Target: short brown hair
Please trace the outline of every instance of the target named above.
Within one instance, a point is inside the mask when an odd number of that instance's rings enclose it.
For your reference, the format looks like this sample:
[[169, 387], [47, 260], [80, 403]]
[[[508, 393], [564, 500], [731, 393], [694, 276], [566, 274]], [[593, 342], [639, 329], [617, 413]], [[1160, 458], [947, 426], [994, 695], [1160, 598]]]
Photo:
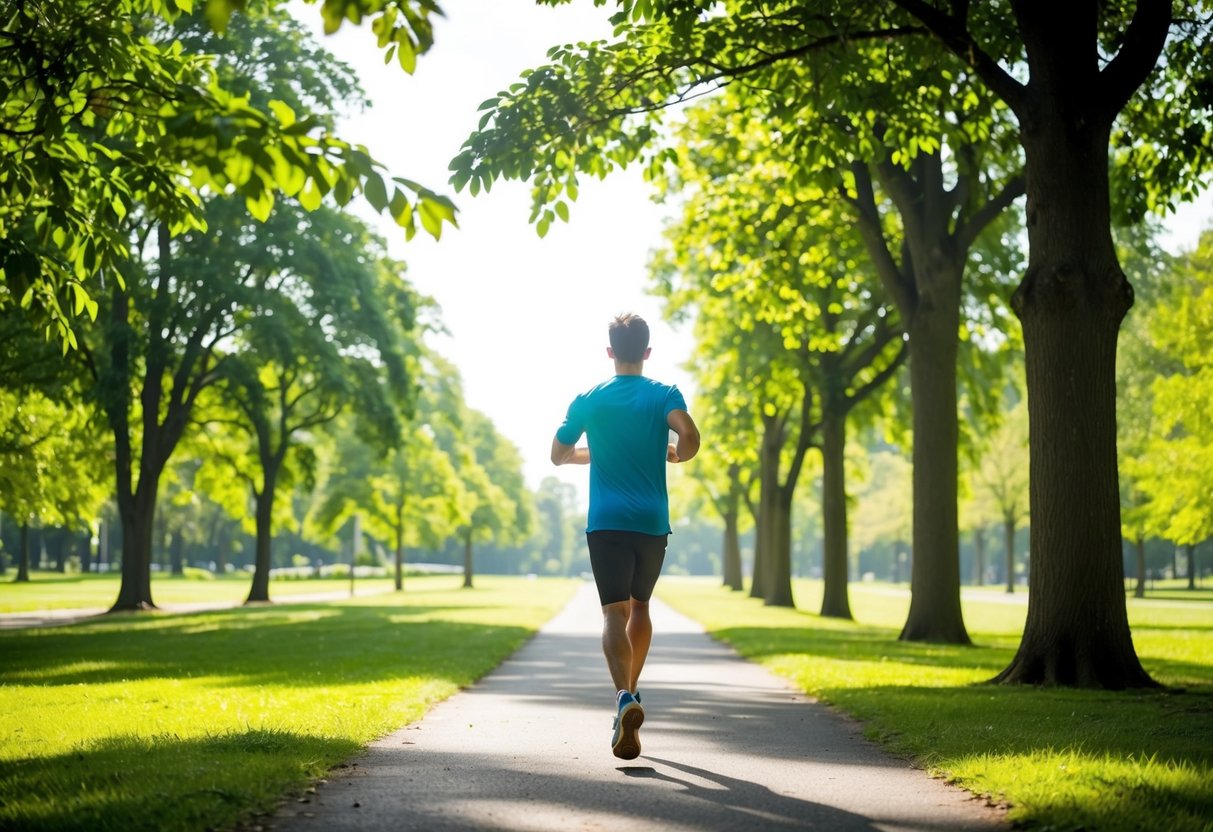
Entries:
[[626, 363], [635, 363], [643, 360], [645, 351], [648, 347], [650, 334], [647, 322], [638, 315], [626, 313], [616, 316], [609, 326], [608, 333], [611, 346], [617, 359]]

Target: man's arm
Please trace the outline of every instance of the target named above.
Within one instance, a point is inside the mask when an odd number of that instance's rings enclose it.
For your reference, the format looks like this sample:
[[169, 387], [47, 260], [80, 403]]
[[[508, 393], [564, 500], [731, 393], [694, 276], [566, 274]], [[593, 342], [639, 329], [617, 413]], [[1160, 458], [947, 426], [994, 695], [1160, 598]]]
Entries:
[[551, 459], [554, 465], [571, 464], [589, 464], [590, 460], [589, 447], [578, 447], [560, 442], [558, 438], [554, 438], [551, 451]]
[[667, 417], [667, 424], [678, 436], [678, 442], [676, 446], [671, 446], [671, 452], [666, 459], [671, 462], [686, 462], [696, 455], [700, 447], [700, 435], [698, 429], [689, 413], [684, 410], [671, 410]]

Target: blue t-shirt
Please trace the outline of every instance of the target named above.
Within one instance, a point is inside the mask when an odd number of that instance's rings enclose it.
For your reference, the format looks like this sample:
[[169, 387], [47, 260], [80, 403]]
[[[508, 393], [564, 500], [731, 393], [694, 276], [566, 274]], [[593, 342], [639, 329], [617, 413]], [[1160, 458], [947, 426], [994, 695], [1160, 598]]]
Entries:
[[602, 530], [631, 531], [654, 535], [670, 534], [666, 472], [669, 431], [667, 416], [672, 410], [687, 410], [684, 397], [677, 388], [639, 375], [617, 375], [575, 398], [555, 436], [562, 444], [575, 445], [583, 433], [587, 436], [591, 459], [587, 532]]

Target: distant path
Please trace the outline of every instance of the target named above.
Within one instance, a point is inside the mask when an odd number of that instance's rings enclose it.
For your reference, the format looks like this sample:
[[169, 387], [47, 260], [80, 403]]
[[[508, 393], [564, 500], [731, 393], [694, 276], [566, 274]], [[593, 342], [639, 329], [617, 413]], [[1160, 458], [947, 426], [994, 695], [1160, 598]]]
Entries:
[[[0, 613], [0, 630], [59, 626], [76, 623], [101, 616], [108, 611], [109, 607], [96, 607], [49, 610], [26, 611], [13, 613]], [[235, 608], [243, 605], [243, 601], [213, 601], [207, 602], [168, 604], [157, 604], [159, 611], [166, 613], [187, 613]], [[298, 603], [312, 603], [348, 599], [350, 594], [348, 589], [293, 595], [285, 595], [271, 602], [279, 605]], [[356, 589], [355, 597], [382, 594], [392, 590], [380, 588]]]
[[745, 832], [749, 830], [1007, 830], [1003, 813], [885, 753], [862, 736], [857, 725], [792, 689], [788, 683], [709, 638], [695, 623], [654, 601], [655, 640], [640, 692], [647, 712], [640, 758], [626, 763], [610, 755], [612, 695], [600, 649], [600, 613], [593, 587], [587, 583], [564, 611], [516, 654], [475, 685], [436, 706], [426, 717], [372, 744], [364, 754], [330, 773], [314, 794], [292, 799], [258, 826], [293, 832], [417, 830], [587, 830], [640, 829]]

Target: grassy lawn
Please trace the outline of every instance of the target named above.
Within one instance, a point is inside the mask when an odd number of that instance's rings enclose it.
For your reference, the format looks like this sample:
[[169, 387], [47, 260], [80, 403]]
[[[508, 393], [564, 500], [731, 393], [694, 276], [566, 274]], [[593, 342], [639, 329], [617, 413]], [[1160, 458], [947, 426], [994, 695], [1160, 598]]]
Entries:
[[1010, 819], [1031, 828], [1057, 830], [1213, 830], [1213, 602], [1127, 599], [1135, 646], [1146, 668], [1159, 682], [1184, 692], [1116, 692], [1004, 687], [982, 684], [1010, 662], [1026, 616], [1026, 596], [987, 588], [964, 591], [965, 620], [975, 647], [957, 647], [896, 641], [910, 604], [908, 590], [888, 585], [854, 584], [850, 596], [856, 623], [822, 618], [813, 612], [820, 607], [821, 582], [797, 581], [793, 587], [799, 610], [764, 607], [761, 602], [720, 588], [719, 581], [667, 578], [658, 585], [659, 596], [750, 659], [757, 660], [815, 696], [864, 721], [866, 734], [932, 771], [973, 791], [1010, 805]]
[[[48, 610], [109, 608], [117, 597], [120, 581], [119, 574], [85, 574], [65, 575], [53, 572], [33, 572], [29, 583], [16, 583], [12, 579], [16, 571], [10, 569], [8, 578], [0, 578], [0, 614]], [[233, 573], [208, 580], [198, 580], [153, 572], [152, 583], [152, 596], [157, 605], [200, 603], [241, 603], [247, 597], [252, 578], [250, 573]], [[270, 599], [286, 599], [292, 596], [319, 594], [348, 595], [350, 579], [344, 578], [272, 580], [270, 587]], [[356, 578], [355, 585], [359, 594], [393, 588], [392, 578]], [[406, 591], [412, 578], [406, 576]]]
[[0, 632], [0, 829], [197, 830], [228, 826], [257, 812], [271, 811], [281, 795], [305, 785], [373, 739], [420, 717], [428, 707], [497, 666], [568, 600], [577, 584], [567, 580], [478, 577], [476, 590], [459, 590], [460, 576], [411, 578], [404, 594], [388, 593], [335, 602], [290, 604], [189, 614], [118, 615], [70, 626]]

